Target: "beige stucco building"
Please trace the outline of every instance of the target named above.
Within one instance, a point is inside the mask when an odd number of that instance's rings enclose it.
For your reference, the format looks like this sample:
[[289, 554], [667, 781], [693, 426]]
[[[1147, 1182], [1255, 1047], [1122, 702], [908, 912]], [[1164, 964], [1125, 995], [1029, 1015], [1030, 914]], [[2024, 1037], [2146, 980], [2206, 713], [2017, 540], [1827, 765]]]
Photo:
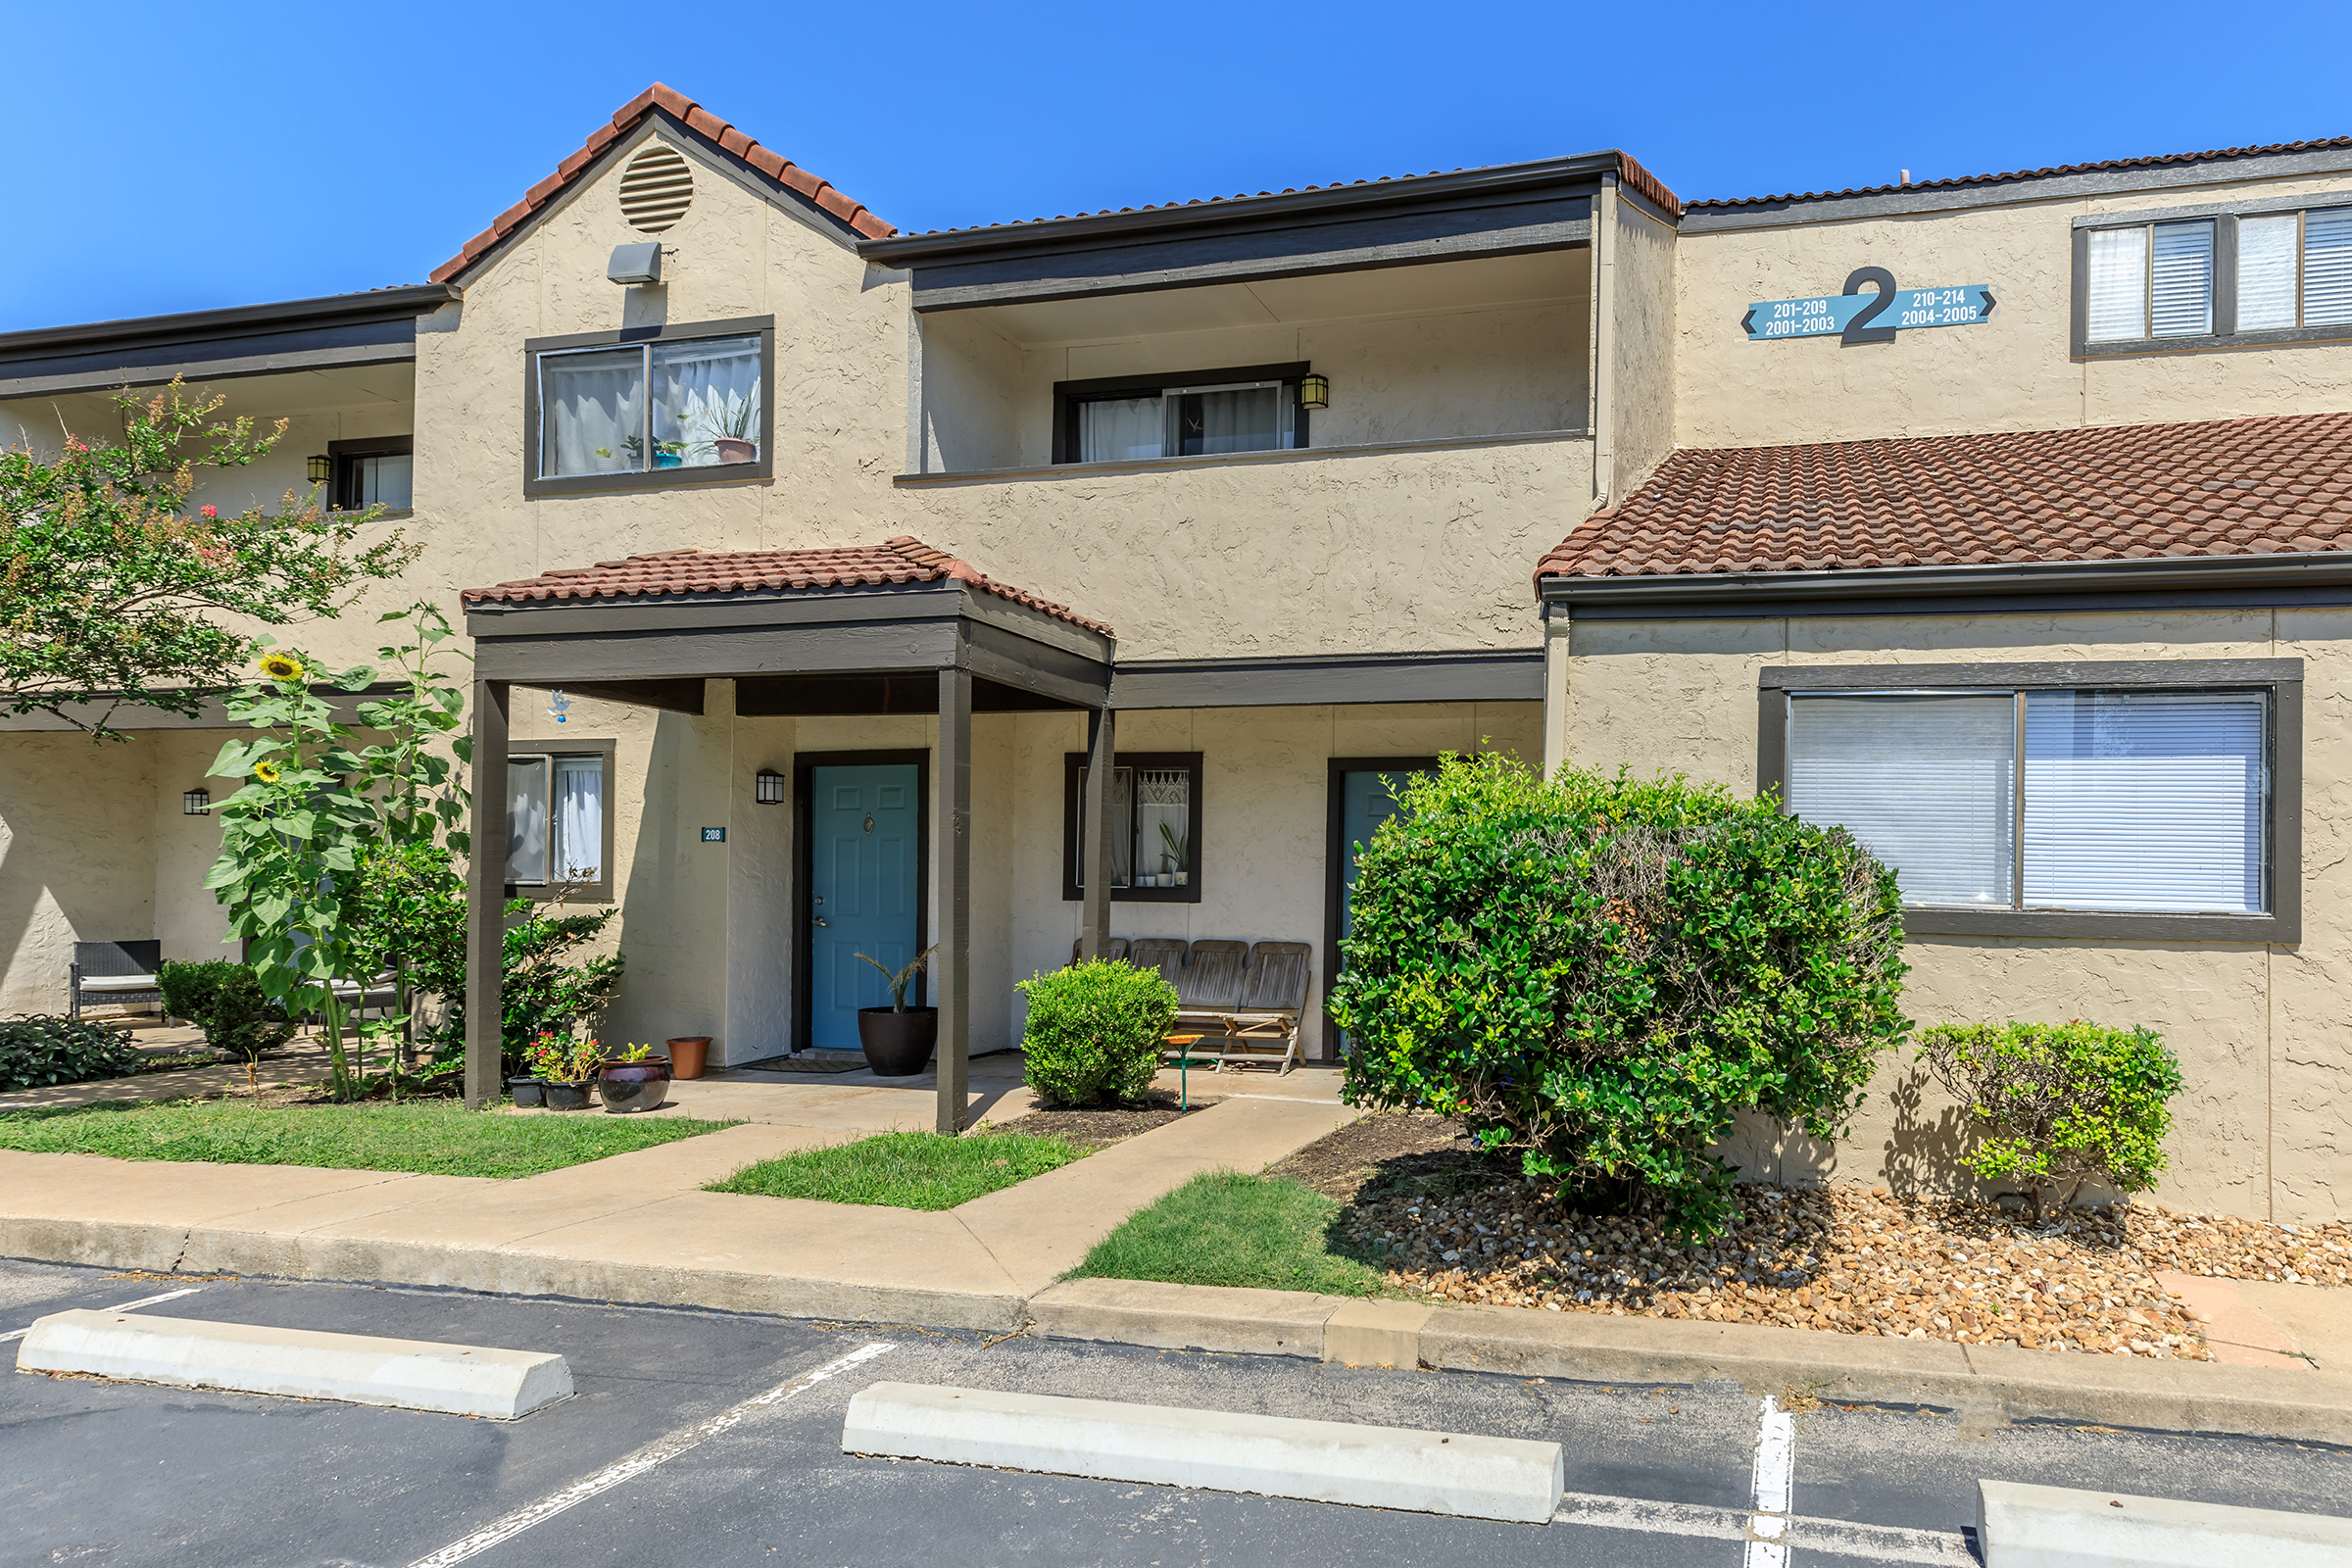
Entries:
[[[504, 831], [483, 880], [613, 902], [628, 973], [606, 1039], [710, 1034], [721, 1062], [839, 1044], [881, 981], [852, 957], [942, 944], [943, 1031], [983, 1052], [1018, 1039], [1018, 979], [1064, 962], [1091, 927], [1102, 936], [1303, 942], [1312, 952], [1304, 1054], [1337, 1049], [1319, 1013], [1343, 918], [1349, 845], [1379, 815], [1378, 775], [1469, 748], [1768, 785], [1761, 712], [1794, 666], [1996, 663], [2017, 692], [2044, 678], [2007, 666], [2207, 661], [2189, 688], [2255, 691], [2272, 803], [2293, 695], [2300, 864], [2274, 832], [2238, 925], [2053, 927], [2020, 901], [1984, 930], [1913, 929], [1916, 1016], [2093, 1016], [2161, 1026], [2192, 1068], [2175, 1187], [2186, 1199], [2284, 1218], [2339, 1212], [2345, 1183], [2329, 798], [2337, 618], [2329, 574], [2113, 582], [1920, 584], [1974, 522], [1875, 522], [1879, 491], [1849, 479], [1815, 513], [1797, 460], [1772, 521], [1709, 502], [1722, 451], [2327, 414], [2352, 408], [2352, 324], [2330, 314], [2328, 201], [2352, 204], [2352, 144], [2333, 144], [1824, 197], [1687, 205], [1622, 153], [936, 233], [908, 233], [675, 93], [641, 95], [423, 286], [0, 338], [0, 438], [40, 447], [112, 416], [105, 393], [181, 375], [291, 429], [272, 460], [196, 497], [229, 506], [308, 484], [314, 458], [338, 504], [387, 503], [423, 552], [408, 578], [293, 639], [336, 662], [366, 657], [376, 611], [425, 595], [467, 616]], [[214, 956], [224, 926], [201, 885], [218, 825], [182, 809], [221, 733], [159, 720], [110, 749], [36, 718], [0, 737], [0, 1008], [59, 1008], [74, 942], [157, 940], [168, 957]], [[1990, 291], [1877, 344], [1743, 329], [1751, 304], [1811, 301], [1785, 321], [1852, 314], [1866, 267], [1909, 288]], [[1739, 1147], [1754, 1168], [1913, 1179], [1925, 1156], [1889, 1077], [1855, 1141], [1835, 1152]], [[2142, 335], [2117, 338], [2120, 231], [2139, 227]], [[2234, 320], [2274, 320], [2280, 214], [2295, 215], [2289, 326]], [[1689, 547], [1730, 528], [1769, 539], [1740, 560]], [[2200, 222], [2208, 320], [2180, 331], [2196, 273]], [[1864, 554], [1907, 528], [1919, 564]], [[2070, 559], [2037, 535], [2034, 570]]]

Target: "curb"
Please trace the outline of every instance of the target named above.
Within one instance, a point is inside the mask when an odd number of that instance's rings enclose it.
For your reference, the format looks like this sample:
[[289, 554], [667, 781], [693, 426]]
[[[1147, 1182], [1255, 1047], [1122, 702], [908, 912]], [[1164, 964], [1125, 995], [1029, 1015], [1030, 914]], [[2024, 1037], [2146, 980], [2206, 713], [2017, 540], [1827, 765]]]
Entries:
[[2031, 1485], [1984, 1481], [1979, 1483], [1978, 1538], [1989, 1568], [2282, 1568], [2343, 1563], [2352, 1553], [2352, 1519]]
[[1057, 1283], [1029, 1301], [1032, 1332], [1048, 1337], [1225, 1352], [1302, 1355], [1337, 1363], [1543, 1376], [1589, 1383], [1687, 1385], [1714, 1379], [1736, 1380], [1753, 1394], [1995, 1414], [2006, 1420], [2100, 1425], [2169, 1432], [2264, 1437], [2352, 1446], [2352, 1376], [2337, 1373], [2044, 1352], [1833, 1334], [1776, 1327], [1617, 1317], [1097, 1279]]

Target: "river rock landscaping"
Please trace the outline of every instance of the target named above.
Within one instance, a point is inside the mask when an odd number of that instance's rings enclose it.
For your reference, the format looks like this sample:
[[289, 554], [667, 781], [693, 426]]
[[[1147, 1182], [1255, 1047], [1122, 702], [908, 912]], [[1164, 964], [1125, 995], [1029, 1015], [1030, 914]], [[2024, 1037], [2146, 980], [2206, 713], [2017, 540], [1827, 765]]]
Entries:
[[2140, 1200], [2127, 1206], [2071, 1209], [2038, 1228], [1993, 1202], [1895, 1196], [1883, 1189], [1740, 1186], [1738, 1221], [1728, 1233], [1695, 1249], [1676, 1247], [1644, 1216], [1567, 1212], [1504, 1160], [1480, 1157], [1452, 1122], [1415, 1115], [1368, 1117], [1275, 1167], [1351, 1204], [1337, 1220], [1331, 1246], [1377, 1262], [1389, 1291], [1432, 1299], [1567, 1311], [1780, 1325], [1833, 1332], [2161, 1357], [2211, 1359], [2189, 1308], [2152, 1277], [2160, 1270], [2231, 1278], [2352, 1287], [2352, 1224], [2295, 1227], [2180, 1211]]

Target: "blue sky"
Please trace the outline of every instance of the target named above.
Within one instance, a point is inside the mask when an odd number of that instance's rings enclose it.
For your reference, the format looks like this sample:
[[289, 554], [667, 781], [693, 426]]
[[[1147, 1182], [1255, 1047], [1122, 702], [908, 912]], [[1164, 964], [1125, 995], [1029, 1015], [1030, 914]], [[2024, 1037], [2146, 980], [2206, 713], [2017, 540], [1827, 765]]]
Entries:
[[1163, 6], [776, 5], [168, 6], [26, 5], [9, 17], [10, 90], [0, 104], [16, 214], [0, 242], [0, 330], [310, 296], [421, 279], [651, 80], [662, 79], [910, 229], [1625, 147], [1689, 199], [1821, 189], [2102, 159], [2352, 134], [2352, 4], [2234, 4], [2223, 31], [2214, 5], [1399, 6], [1333, 3]]

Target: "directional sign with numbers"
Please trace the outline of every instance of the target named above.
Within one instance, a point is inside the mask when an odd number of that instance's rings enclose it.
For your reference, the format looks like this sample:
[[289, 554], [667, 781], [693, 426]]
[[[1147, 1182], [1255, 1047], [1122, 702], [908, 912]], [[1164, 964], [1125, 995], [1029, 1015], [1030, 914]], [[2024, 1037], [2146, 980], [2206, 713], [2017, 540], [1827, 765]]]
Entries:
[[[1847, 342], [1890, 341], [1899, 328], [1978, 324], [1988, 318], [1997, 304], [1986, 284], [1897, 289], [1883, 269], [1869, 269], [1847, 280], [1848, 293], [1751, 304], [1740, 322], [1750, 341], [1840, 335]], [[1852, 292], [1863, 281], [1881, 282], [1877, 292]]]

